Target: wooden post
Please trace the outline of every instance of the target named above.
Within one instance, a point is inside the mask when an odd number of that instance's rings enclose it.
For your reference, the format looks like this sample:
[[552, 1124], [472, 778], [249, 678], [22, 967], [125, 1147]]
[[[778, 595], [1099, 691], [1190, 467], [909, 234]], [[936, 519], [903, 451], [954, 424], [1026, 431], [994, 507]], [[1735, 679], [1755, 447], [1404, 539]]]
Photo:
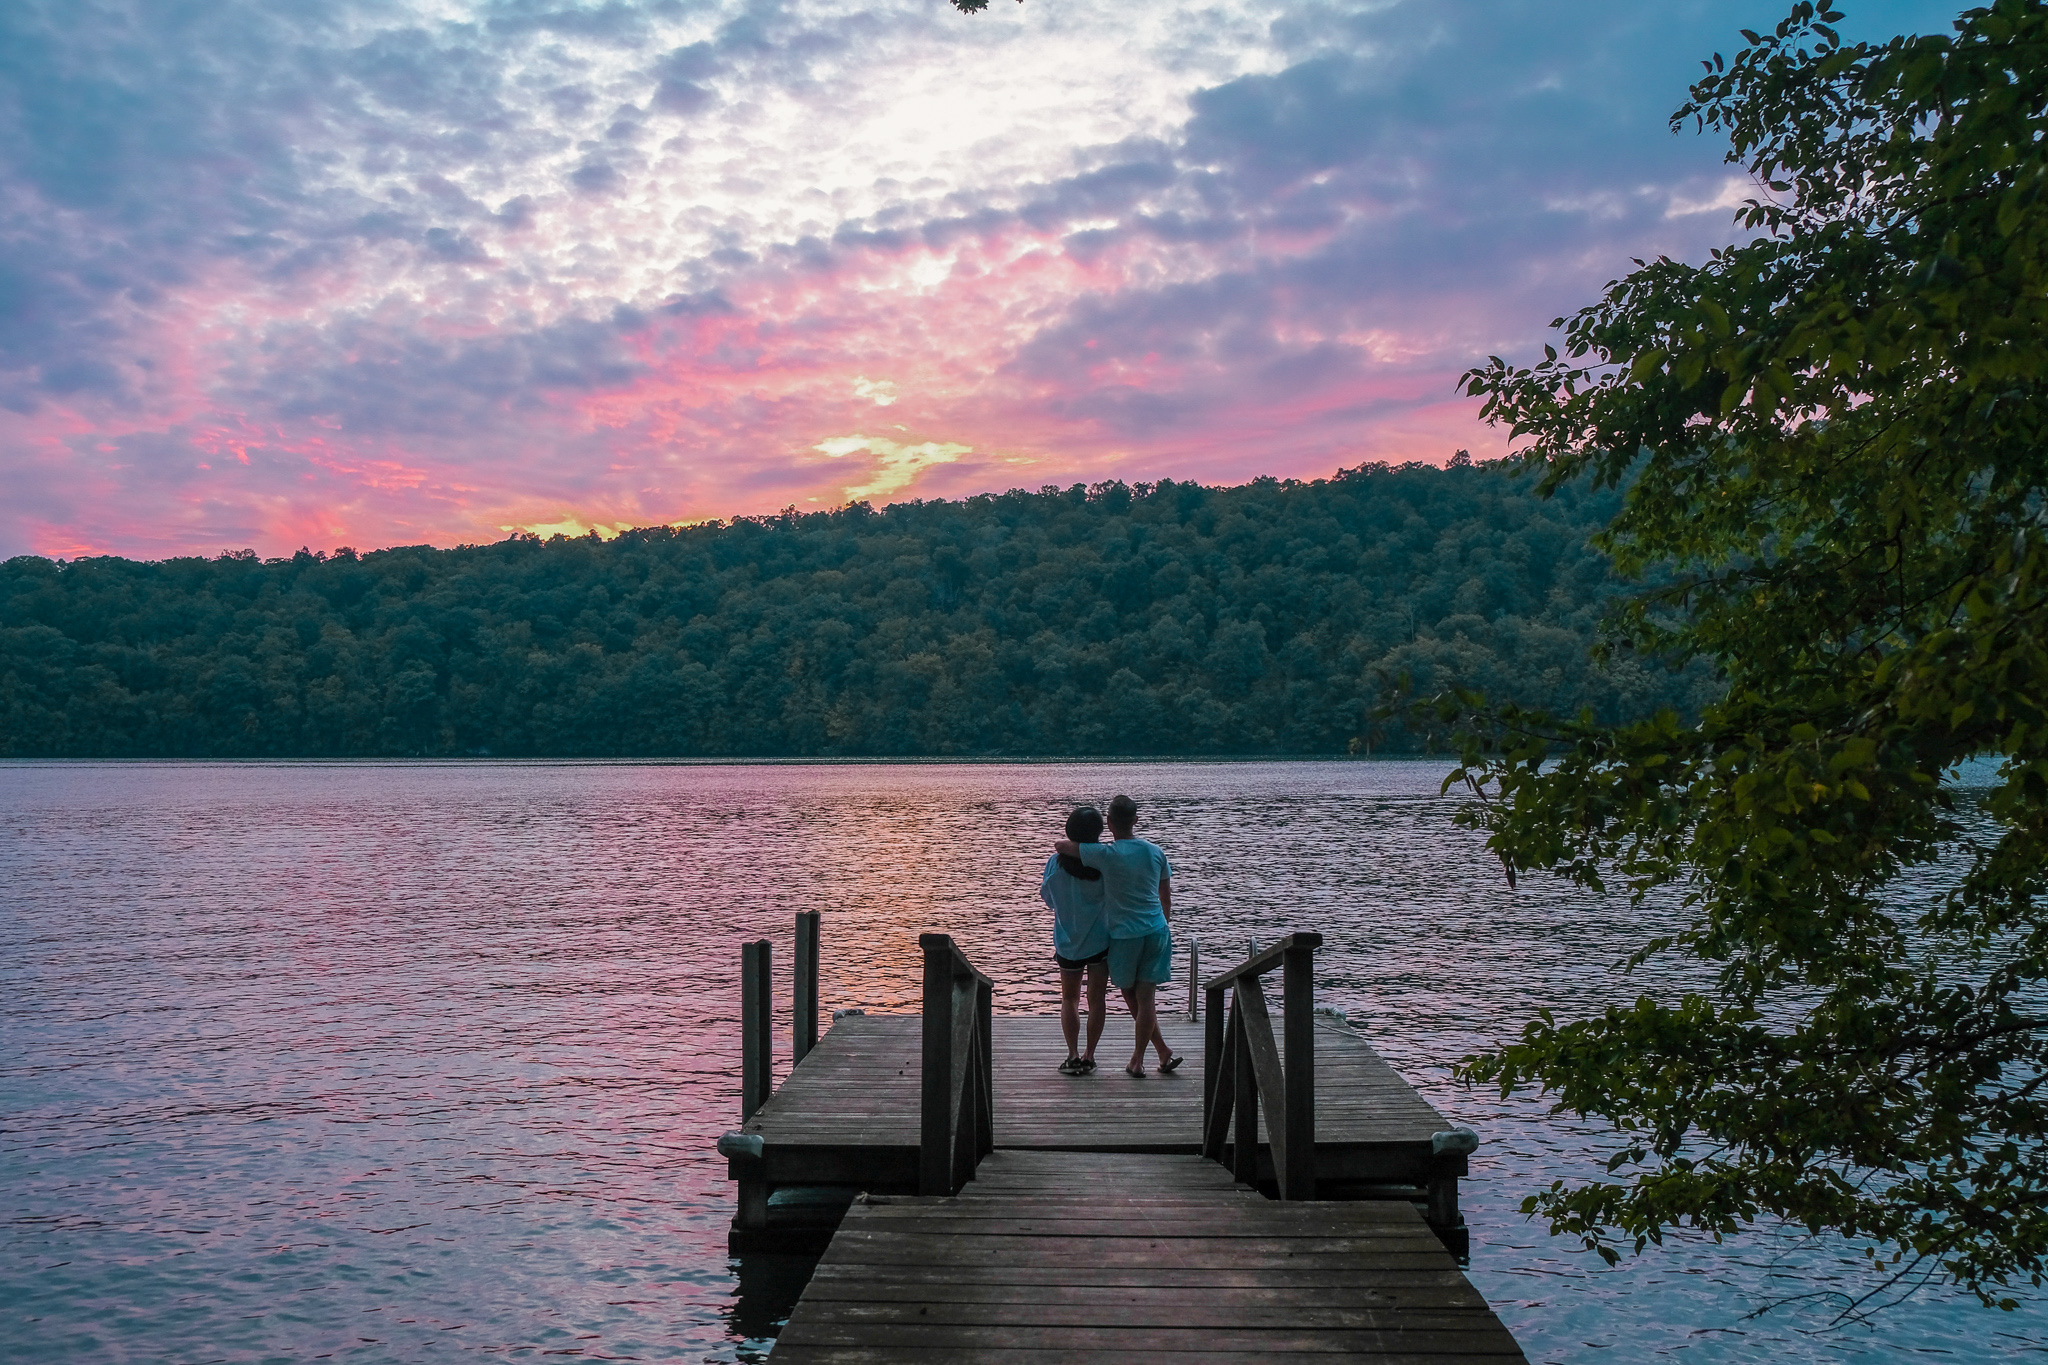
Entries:
[[1218, 987], [1207, 991], [1207, 1016], [1204, 1022], [1204, 1115], [1212, 1111], [1216, 1103], [1218, 1079], [1224, 1056], [1225, 1025], [1224, 988]]
[[1246, 994], [1241, 978], [1234, 997], [1228, 1046], [1232, 1054], [1232, 1066], [1234, 1126], [1233, 1175], [1239, 1183], [1256, 1186], [1258, 1173], [1258, 1089], [1251, 1048], [1248, 1040], [1249, 1022], [1245, 1016]]
[[1259, 1104], [1265, 1118], [1270, 1156], [1281, 1199], [1289, 1185], [1287, 1159], [1291, 1153], [1286, 1140], [1287, 1103], [1283, 1067], [1262, 985], [1258, 977], [1246, 973], [1237, 980], [1236, 995], [1240, 1026], [1251, 1062]]
[[1441, 1232], [1457, 1228], [1462, 1222], [1458, 1198], [1458, 1176], [1440, 1169], [1430, 1174], [1426, 1188], [1426, 1221]]
[[978, 1086], [979, 1098], [977, 1108], [978, 1147], [975, 1157], [975, 1164], [994, 1150], [993, 1133], [992, 1000], [992, 982], [982, 978], [976, 982], [978, 1025]]
[[1236, 1035], [1238, 1027], [1238, 1011], [1234, 1003], [1229, 1010], [1227, 1024], [1221, 1000], [1222, 989], [1210, 991], [1207, 1057], [1215, 1060], [1205, 1061], [1205, 1099], [1202, 1157], [1222, 1163], [1231, 1117], [1230, 1108], [1236, 1093], [1235, 1079]]
[[955, 1002], [950, 940], [946, 935], [924, 934], [919, 937], [924, 956], [918, 1191], [920, 1195], [952, 1195], [953, 1140], [951, 1107], [954, 1070]]
[[1459, 1210], [1458, 1179], [1469, 1172], [1468, 1156], [1478, 1147], [1478, 1135], [1468, 1128], [1460, 1127], [1431, 1135], [1432, 1159], [1426, 1182], [1426, 1220], [1446, 1246], [1463, 1264], [1469, 1256], [1469, 1231]]
[[1283, 953], [1284, 1054], [1286, 1177], [1280, 1197], [1291, 1201], [1316, 1199], [1315, 1154], [1315, 1052], [1313, 947], [1304, 941], [1311, 936], [1295, 935]]
[[919, 1194], [951, 1196], [971, 1178], [981, 1158], [993, 1149], [992, 983], [968, 963], [947, 934], [922, 934], [919, 941], [924, 957], [918, 1182]]
[[954, 1033], [950, 1059], [954, 1069], [950, 1075], [947, 1102], [951, 1140], [947, 1187], [938, 1193], [952, 1195], [966, 1182], [980, 1157], [982, 1071], [980, 1064], [980, 1030], [977, 982], [955, 974], [952, 980]]
[[742, 1122], [748, 1121], [772, 1094], [772, 1003], [771, 946], [769, 940], [762, 939], [742, 944]]
[[817, 1045], [819, 1012], [818, 988], [820, 912], [796, 912], [793, 975], [793, 1062], [800, 1062]]
[[737, 1202], [734, 1226], [745, 1231], [762, 1232], [768, 1228], [768, 1202], [771, 1192], [765, 1181], [743, 1177], [738, 1181]]
[[1198, 1021], [1200, 1017], [1199, 982], [1199, 945], [1197, 940], [1190, 936], [1189, 942], [1189, 978], [1188, 1017], [1190, 1021]]

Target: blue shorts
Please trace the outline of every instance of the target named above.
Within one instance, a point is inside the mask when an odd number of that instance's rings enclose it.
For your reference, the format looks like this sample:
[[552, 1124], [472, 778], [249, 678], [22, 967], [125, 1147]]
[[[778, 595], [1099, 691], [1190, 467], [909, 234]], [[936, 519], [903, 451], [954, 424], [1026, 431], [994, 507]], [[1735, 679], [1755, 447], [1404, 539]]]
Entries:
[[1172, 940], [1170, 930], [1162, 930], [1139, 938], [1111, 938], [1109, 942], [1108, 963], [1111, 980], [1120, 990], [1140, 983], [1161, 984], [1170, 980], [1172, 968]]

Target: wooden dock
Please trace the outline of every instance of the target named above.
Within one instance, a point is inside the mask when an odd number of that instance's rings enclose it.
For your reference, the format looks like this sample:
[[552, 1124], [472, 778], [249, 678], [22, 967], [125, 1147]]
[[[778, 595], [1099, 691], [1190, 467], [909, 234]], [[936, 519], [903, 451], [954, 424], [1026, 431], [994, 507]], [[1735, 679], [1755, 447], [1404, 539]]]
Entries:
[[[767, 943], [749, 944], [743, 1125], [720, 1141], [739, 1194], [732, 1249], [824, 1252], [774, 1351], [792, 1362], [1142, 1360], [1253, 1360], [1312, 1354], [1320, 1361], [1522, 1362], [1520, 1350], [1458, 1268], [1468, 1249], [1456, 1189], [1477, 1138], [1453, 1126], [1407, 1085], [1341, 1017], [1313, 1010], [1311, 959], [1320, 937], [1298, 933], [1208, 982], [1203, 1020], [1160, 1017], [1169, 1043], [1186, 1061], [1176, 1073], [1133, 1078], [1121, 1072], [1128, 1021], [1113, 1019], [1096, 1073], [1076, 1079], [1057, 1071], [1066, 1050], [1057, 1018], [992, 1016], [990, 985], [943, 935], [926, 935], [924, 1009], [920, 1015], [844, 1015], [822, 1036], [798, 1009], [794, 1068], [778, 1091], [768, 1087]], [[817, 921], [799, 919], [798, 996], [816, 965]], [[1269, 1006], [1260, 978], [1284, 966], [1285, 992]]]
[[[843, 1184], [873, 1193], [916, 1193], [920, 1128], [921, 1016], [859, 1015], [841, 1018], [740, 1131], [764, 1138], [762, 1177], [773, 1187]], [[1050, 1016], [999, 1016], [992, 1019], [995, 1148], [1197, 1155], [1202, 1145], [1205, 1051], [1202, 1025], [1162, 1015], [1161, 1025], [1171, 1047], [1186, 1059], [1179, 1072], [1136, 1080], [1120, 1070], [1129, 1045], [1129, 1020], [1113, 1017], [1101, 1050], [1103, 1065], [1089, 1077], [1069, 1078], [1056, 1070], [1066, 1051], [1059, 1020]], [[1432, 1153], [1432, 1137], [1453, 1127], [1396, 1074], [1342, 1017], [1319, 1014], [1316, 1018], [1316, 1158], [1319, 1184], [1421, 1187], [1433, 1176], [1464, 1175], [1463, 1159], [1445, 1162]], [[1268, 1125], [1260, 1115], [1261, 1180], [1272, 1180]]]
[[979, 1362], [1014, 1365], [1097, 1359], [1182, 1365], [1290, 1360], [1398, 1362], [1427, 1360], [1433, 1365], [1523, 1365], [1524, 1354], [1407, 1202], [1277, 1202], [1237, 1184], [1222, 1166], [1195, 1156], [997, 1150], [956, 1197], [876, 1197], [852, 1207], [772, 1351], [786, 1365], [877, 1365], [881, 1362]]

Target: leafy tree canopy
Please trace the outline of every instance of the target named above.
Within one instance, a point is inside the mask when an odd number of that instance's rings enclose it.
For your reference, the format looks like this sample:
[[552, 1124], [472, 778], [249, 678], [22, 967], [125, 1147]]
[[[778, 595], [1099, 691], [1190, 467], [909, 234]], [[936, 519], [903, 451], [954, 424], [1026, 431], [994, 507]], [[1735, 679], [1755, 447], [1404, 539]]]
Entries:
[[[1626, 610], [1622, 643], [1646, 656], [1712, 662], [1728, 689], [1694, 721], [1557, 722], [1525, 709], [1474, 710], [1460, 773], [1489, 797], [1468, 813], [1512, 868], [1553, 868], [1585, 884], [1680, 888], [1691, 911], [1685, 931], [1642, 951], [1696, 954], [1718, 972], [1714, 992], [1565, 1023], [1543, 1016], [1515, 1043], [1465, 1064], [1472, 1079], [1546, 1087], [1566, 1110], [1613, 1120], [1622, 1135], [1605, 1180], [1541, 1193], [1529, 1207], [1606, 1254], [1688, 1223], [1723, 1234], [1765, 1215], [1863, 1240], [1905, 1277], [1951, 1277], [1993, 1302], [1997, 1285], [2040, 1279], [2048, 1237], [2043, 1085], [2048, 1083], [2048, 919], [2040, 910], [2048, 832], [2048, 655], [2044, 650], [2048, 431], [2048, 6], [2004, 0], [1963, 14], [1951, 34], [1846, 46], [1830, 10], [1805, 3], [1727, 62], [1717, 55], [1673, 123], [1723, 130], [1763, 191], [1738, 220], [1758, 235], [1697, 265], [1648, 261], [1560, 326], [1564, 351], [1525, 369], [1496, 360], [1467, 377], [1491, 419], [1510, 424], [1550, 489], [1631, 479], [1623, 509], [1598, 540], [1626, 571], [1671, 575]], [[1943, 774], [1984, 754], [1999, 761], [1981, 823], [1959, 810]]]
[[0, 567], [0, 752], [17, 755], [645, 755], [1248, 754], [1418, 750], [1433, 743], [1430, 727], [1373, 724], [1382, 679], [1409, 673], [1426, 685], [1508, 686], [1615, 720], [1689, 702], [1708, 672], [1677, 676], [1633, 660], [1592, 668], [1585, 653], [1615, 583], [1585, 537], [1616, 510], [1617, 496], [1574, 487], [1547, 501], [1499, 468], [1372, 465], [1306, 483], [1098, 485], [630, 532], [616, 539], [523, 539], [444, 551], [421, 547], [260, 561], [250, 553], [160, 562], [18, 558]]

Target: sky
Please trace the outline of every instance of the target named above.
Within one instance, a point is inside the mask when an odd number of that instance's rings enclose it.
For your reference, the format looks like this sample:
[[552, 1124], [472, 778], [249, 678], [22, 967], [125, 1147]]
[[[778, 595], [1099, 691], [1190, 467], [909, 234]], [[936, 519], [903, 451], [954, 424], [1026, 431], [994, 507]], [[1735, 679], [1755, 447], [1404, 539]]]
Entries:
[[[1717, 139], [1667, 127], [1702, 59], [1781, 17], [1785, 3], [1466, 0], [996, 0], [979, 16], [917, 0], [10, 0], [0, 6], [0, 554], [167, 556], [496, 541], [518, 528], [546, 535], [1084, 482], [1324, 477], [1339, 467], [1505, 451], [1457, 380], [1488, 355], [1534, 356], [1552, 318], [1587, 304], [1637, 256], [1698, 258], [1735, 238], [1731, 211], [1752, 189]], [[1851, 38], [1945, 29], [1954, 9], [1901, 1], [1848, 8]]]

